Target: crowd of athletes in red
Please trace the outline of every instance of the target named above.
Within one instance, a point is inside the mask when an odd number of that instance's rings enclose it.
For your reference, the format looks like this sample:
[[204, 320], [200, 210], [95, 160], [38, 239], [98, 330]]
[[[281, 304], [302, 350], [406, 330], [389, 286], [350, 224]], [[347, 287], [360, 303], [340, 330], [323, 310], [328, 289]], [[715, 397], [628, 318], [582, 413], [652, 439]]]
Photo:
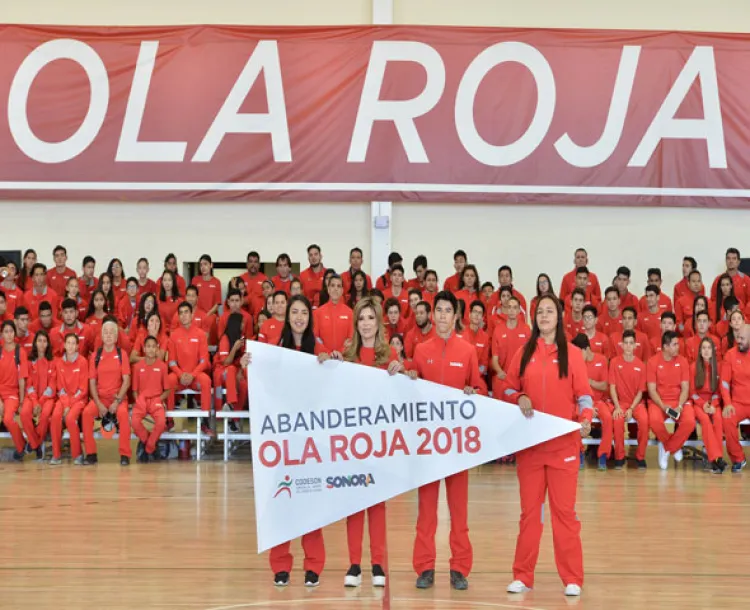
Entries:
[[[160, 277], [154, 282], [147, 259], [137, 260], [135, 276], [127, 277], [120, 259], [113, 259], [98, 277], [94, 258], [84, 257], [80, 276], [67, 266], [67, 249], [57, 246], [49, 269], [27, 250], [20, 271], [13, 262], [3, 261], [0, 306], [3, 348], [0, 352], [0, 417], [13, 439], [16, 460], [39, 448], [49, 434], [53, 448], [52, 464], [60, 464], [63, 426], [70, 432], [71, 457], [76, 465], [97, 463], [94, 421], [112, 419], [119, 426], [121, 465], [129, 465], [131, 428], [139, 439], [139, 461], [158, 461], [157, 441], [170, 424], [165, 415], [181, 389], [198, 391], [202, 408], [246, 409], [246, 370], [252, 354], [245, 354], [245, 338], [317, 354], [319, 359], [346, 359], [514, 402], [530, 418], [536, 409], [579, 421], [586, 436], [595, 417], [600, 421], [599, 469], [606, 469], [609, 456], [617, 470], [625, 465], [624, 440], [629, 421], [637, 423], [636, 467], [646, 469], [645, 452], [650, 430], [659, 439], [659, 467], [667, 468], [670, 454], [679, 462], [683, 445], [699, 423], [713, 473], [721, 474], [727, 466], [722, 457], [724, 440], [735, 473], [747, 464], [739, 440], [739, 422], [750, 416], [750, 328], [743, 323], [750, 310], [750, 279], [739, 270], [740, 254], [734, 247], [726, 251], [726, 271], [715, 278], [707, 295], [696, 260], [687, 256], [671, 299], [662, 289], [661, 270], [648, 268], [646, 293], [639, 298], [629, 291], [630, 269], [620, 266], [605, 291], [589, 267], [585, 249], [575, 251], [573, 269], [563, 277], [557, 294], [550, 276], [541, 273], [530, 302], [514, 287], [511, 267], [500, 266], [496, 285], [480, 282], [478, 271], [462, 250], [454, 254], [455, 273], [441, 283], [423, 255], [413, 259], [414, 278], [407, 279], [401, 256], [392, 252], [386, 273], [374, 280], [362, 270], [362, 250], [352, 248], [348, 267], [341, 274], [324, 266], [320, 246], [308, 247], [308, 267], [295, 278], [289, 255], [278, 255], [274, 277], [263, 275], [258, 252], [247, 254], [247, 272], [231, 280], [225, 295], [206, 254], [189, 286], [177, 272], [177, 258], [168, 254]], [[580, 595], [583, 578], [580, 526], [574, 511], [581, 442], [573, 434], [524, 451], [517, 455], [522, 511], [511, 593], [531, 588], [542, 528], [540, 499], [550, 494], [558, 568], [567, 595]], [[451, 515], [451, 586], [466, 589], [473, 559], [467, 524], [468, 478], [465, 472], [445, 479]], [[413, 559], [420, 589], [434, 584], [438, 482], [419, 489], [419, 513]], [[384, 585], [385, 505], [368, 508], [374, 585]], [[345, 585], [360, 585], [364, 512], [348, 518], [350, 566]], [[304, 536], [306, 585], [316, 586], [326, 558], [321, 531]], [[288, 584], [292, 558], [287, 544], [271, 551], [275, 584]], [[150, 432], [141, 423], [148, 415], [155, 422]], [[670, 418], [677, 422], [673, 434], [664, 425]]]

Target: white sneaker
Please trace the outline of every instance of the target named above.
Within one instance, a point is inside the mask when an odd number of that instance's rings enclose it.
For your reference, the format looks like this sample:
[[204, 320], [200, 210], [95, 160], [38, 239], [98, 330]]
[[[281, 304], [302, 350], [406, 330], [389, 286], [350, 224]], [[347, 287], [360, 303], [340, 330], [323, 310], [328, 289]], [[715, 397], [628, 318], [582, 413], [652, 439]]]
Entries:
[[344, 586], [349, 588], [353, 588], [361, 586], [362, 577], [360, 573], [359, 575], [355, 576], [351, 575], [346, 575], [345, 578]]
[[659, 442], [658, 447], [658, 462], [660, 469], [665, 470], [668, 468], [668, 464], [670, 453], [665, 450], [663, 444]]
[[675, 462], [680, 463], [683, 459], [683, 453], [682, 449], [681, 449], [674, 453], [674, 458]]
[[565, 596], [574, 597], [580, 596], [582, 592], [581, 586], [574, 584], [568, 584], [566, 587], [564, 592]]
[[510, 583], [506, 589], [508, 593], [513, 593], [518, 594], [528, 592], [532, 590], [519, 580], [515, 580]]

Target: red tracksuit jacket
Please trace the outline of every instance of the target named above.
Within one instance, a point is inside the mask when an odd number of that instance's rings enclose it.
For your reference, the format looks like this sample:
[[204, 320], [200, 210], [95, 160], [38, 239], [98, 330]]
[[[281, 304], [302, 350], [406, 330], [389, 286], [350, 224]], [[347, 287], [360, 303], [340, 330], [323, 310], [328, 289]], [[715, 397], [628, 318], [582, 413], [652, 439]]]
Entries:
[[[507, 387], [503, 399], [516, 405], [521, 396], [525, 395], [530, 399], [534, 410], [546, 413], [570, 420], [583, 419], [591, 420], [593, 416], [591, 390], [588, 379], [587, 367], [581, 351], [573, 345], [568, 345], [568, 376], [560, 379], [558, 372], [558, 350], [556, 344], [547, 345], [543, 339], [538, 339], [536, 350], [525, 370], [523, 376], [519, 375], [523, 349], [518, 350], [511, 362], [506, 379]], [[559, 451], [577, 455], [580, 447], [580, 433], [574, 432], [551, 440], [523, 451], [542, 451], [546, 452]]]
[[30, 399], [33, 404], [39, 404], [42, 399], [54, 399], [56, 388], [56, 374], [54, 361], [50, 361], [40, 357], [37, 361], [29, 361], [28, 365], [29, 369], [29, 375], [27, 380], [26, 397]]
[[463, 389], [468, 386], [472, 387], [478, 391], [482, 391], [482, 382], [480, 374], [476, 349], [471, 344], [452, 333], [447, 340], [436, 336], [432, 339], [416, 346], [412, 363], [409, 368], [417, 371], [420, 378], [454, 388]]
[[353, 337], [353, 311], [341, 301], [335, 305], [330, 301], [314, 311], [314, 330], [317, 341], [323, 346], [323, 351], [329, 353], [333, 351], [343, 352], [345, 341]]

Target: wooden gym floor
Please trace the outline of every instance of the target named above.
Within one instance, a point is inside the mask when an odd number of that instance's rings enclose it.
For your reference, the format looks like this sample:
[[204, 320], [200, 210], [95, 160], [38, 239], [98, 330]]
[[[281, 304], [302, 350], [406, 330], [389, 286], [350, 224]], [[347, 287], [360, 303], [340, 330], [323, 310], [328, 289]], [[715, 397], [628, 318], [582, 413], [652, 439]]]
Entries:
[[28, 460], [23, 465], [0, 463], [0, 579], [0, 608], [110, 609], [181, 608], [188, 610], [238, 610], [243, 608], [348, 609], [505, 609], [550, 610], [575, 606], [597, 610], [743, 608], [747, 605], [748, 553], [750, 546], [750, 489], [746, 474], [715, 476], [689, 466], [662, 472], [657, 469], [655, 456], [649, 455], [649, 471], [598, 472], [589, 468], [580, 475], [578, 511], [583, 524], [586, 582], [581, 600], [565, 600], [554, 566], [550, 530], [545, 530], [534, 592], [523, 597], [507, 595], [519, 510], [516, 470], [509, 466], [483, 466], [472, 473], [470, 492], [470, 523], [475, 559], [468, 592], [453, 592], [448, 585], [448, 507], [441, 501], [441, 526], [438, 532], [438, 569], [436, 587], [426, 592], [415, 590], [410, 558], [416, 512], [415, 492], [388, 502], [390, 587], [387, 593], [370, 588], [368, 567], [361, 590], [345, 590], [342, 584], [347, 565], [344, 523], [325, 528], [328, 561], [318, 589], [306, 590], [302, 584], [300, 543], [294, 542], [295, 564], [291, 587], [275, 590], [266, 557], [255, 552], [251, 466], [247, 463], [176, 462], [120, 468], [112, 458], [96, 467], [50, 466]]

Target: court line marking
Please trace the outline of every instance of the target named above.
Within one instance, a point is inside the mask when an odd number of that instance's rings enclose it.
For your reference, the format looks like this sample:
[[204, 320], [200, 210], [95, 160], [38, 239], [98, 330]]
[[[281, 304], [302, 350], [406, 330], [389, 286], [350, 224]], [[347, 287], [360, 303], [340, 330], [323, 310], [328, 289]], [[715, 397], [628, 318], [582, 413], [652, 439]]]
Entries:
[[[376, 598], [347, 598], [301, 598], [286, 600], [252, 602], [240, 604], [207, 608], [206, 610], [236, 610], [242, 608], [247, 608], [277, 606], [283, 606], [300, 603], [305, 603], [306, 605], [322, 603], [339, 602], [347, 602], [349, 603], [357, 601], [367, 602], [378, 601]], [[417, 602], [439, 604], [450, 604], [454, 605], [458, 602], [473, 606], [478, 606], [492, 608], [508, 608], [518, 610], [547, 610], [544, 608], [514, 604], [505, 604], [493, 602], [484, 602], [468, 599], [464, 600], [454, 599], [409, 598], [394, 597], [392, 601], [407, 602]]]

